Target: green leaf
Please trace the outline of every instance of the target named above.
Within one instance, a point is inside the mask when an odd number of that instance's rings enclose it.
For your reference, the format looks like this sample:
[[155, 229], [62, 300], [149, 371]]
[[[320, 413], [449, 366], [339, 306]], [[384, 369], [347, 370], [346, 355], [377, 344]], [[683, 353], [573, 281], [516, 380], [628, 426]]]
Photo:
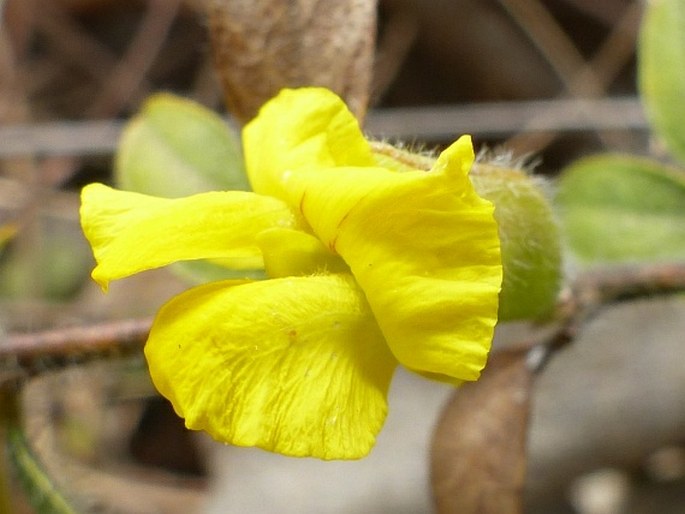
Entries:
[[681, 260], [685, 259], [685, 174], [651, 160], [619, 155], [601, 155], [580, 160], [565, 170], [560, 179], [557, 199], [567, 244], [579, 260], [586, 263], [628, 263]]
[[142, 110], [125, 128], [116, 157], [115, 170], [118, 186], [124, 189], [164, 197], [179, 197], [212, 190], [249, 190], [238, 137], [216, 113], [192, 101], [169, 94], [158, 94], [151, 97], [145, 104]]
[[662, 137], [669, 149], [681, 162], [685, 162], [685, 3], [681, 0], [654, 0], [647, 2], [640, 34], [638, 49], [639, 75], [639, 82], [642, 98], [650, 121], [658, 135]]
[[540, 318], [550, 313], [555, 304], [561, 281], [561, 254], [559, 230], [550, 205], [544, 193], [543, 179], [532, 177], [521, 170], [479, 163], [473, 166], [470, 176], [476, 191], [495, 205], [495, 217], [499, 228], [504, 274], [500, 302], [499, 321], [526, 320]]

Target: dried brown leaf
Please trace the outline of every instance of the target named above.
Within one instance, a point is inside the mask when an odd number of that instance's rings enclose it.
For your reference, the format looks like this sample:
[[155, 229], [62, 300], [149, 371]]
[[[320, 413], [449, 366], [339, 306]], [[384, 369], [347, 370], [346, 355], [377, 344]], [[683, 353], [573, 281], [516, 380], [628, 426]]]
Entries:
[[358, 118], [363, 120], [369, 97], [375, 44], [376, 0], [213, 0], [210, 4], [210, 24], [215, 62], [220, 75], [229, 110], [241, 121], [247, 121], [256, 114], [260, 106], [284, 87], [313, 86], [325, 86], [342, 96]]
[[524, 353], [506, 353], [494, 354], [479, 382], [466, 384], [456, 391], [444, 410], [435, 432], [431, 452], [431, 479], [437, 510], [441, 514], [514, 514], [522, 512], [522, 490], [525, 478], [526, 458], [526, 439], [532, 382], [532, 374], [526, 365]]

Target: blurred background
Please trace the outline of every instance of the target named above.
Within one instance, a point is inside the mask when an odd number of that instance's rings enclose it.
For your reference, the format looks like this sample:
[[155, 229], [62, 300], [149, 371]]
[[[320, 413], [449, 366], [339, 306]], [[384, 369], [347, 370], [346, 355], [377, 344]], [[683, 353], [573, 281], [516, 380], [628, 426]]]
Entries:
[[[112, 156], [122, 124], [149, 94], [163, 89], [191, 98], [224, 113], [222, 94], [212, 63], [203, 0], [6, 0], [0, 3], [0, 226], [13, 235], [0, 251], [0, 334], [148, 315], [184, 285], [162, 270], [116, 284], [105, 298], [87, 279], [92, 259], [78, 227], [78, 189], [91, 181], [111, 181]], [[381, 0], [379, 4], [378, 49], [372, 109], [365, 127], [371, 136], [402, 140], [427, 149], [440, 147], [465, 131], [473, 134], [477, 149], [506, 147], [515, 157], [528, 159], [538, 173], [551, 177], [579, 157], [604, 150], [656, 155], [636, 93], [635, 48], [642, 2], [625, 0]], [[401, 374], [394, 384], [390, 420], [373, 456], [359, 463], [328, 464], [294, 461], [257, 452], [219, 447], [199, 434], [188, 434], [164, 401], [154, 398], [139, 358], [70, 368], [32, 381], [26, 389], [29, 434], [49, 466], [70, 489], [83, 493], [88, 512], [379, 512], [431, 512], [427, 472], [427, 446], [434, 420], [450, 390]], [[607, 338], [606, 320], [601, 320], [585, 344], [596, 349], [602, 341], [624, 341], [625, 354], [616, 356], [608, 349], [603, 362], [579, 344], [549, 374], [534, 417], [529, 512], [549, 513], [682, 512], [685, 507], [684, 408], [672, 413], [678, 397], [664, 403], [664, 390], [675, 392], [671, 383], [649, 387], [646, 395], [634, 394], [636, 371], [620, 367], [645, 339], [661, 341], [659, 333], [646, 333], [633, 344], [612, 332]], [[656, 400], [664, 408], [652, 415], [669, 417], [654, 441], [631, 441], [630, 459], [616, 459], [623, 451], [618, 442], [600, 459], [596, 450], [619, 437], [625, 418], [618, 417], [588, 433], [568, 426], [612, 410], [613, 391], [638, 397], [639, 404], [621, 404], [623, 412]], [[616, 321], [627, 332], [646, 330], [640, 316], [672, 325], [682, 316], [683, 303], [665, 304], [646, 313], [626, 312]], [[606, 403], [587, 408], [589, 391], [577, 385], [578, 369], [593, 369], [621, 368], [615, 382], [601, 374], [586, 382], [599, 391], [607, 383]], [[671, 337], [655, 353], [664, 356], [683, 340]], [[670, 334], [683, 334], [683, 324], [669, 327]], [[639, 375], [643, 383], [654, 383], [652, 375]], [[519, 337], [520, 332], [500, 334], [503, 339]]]

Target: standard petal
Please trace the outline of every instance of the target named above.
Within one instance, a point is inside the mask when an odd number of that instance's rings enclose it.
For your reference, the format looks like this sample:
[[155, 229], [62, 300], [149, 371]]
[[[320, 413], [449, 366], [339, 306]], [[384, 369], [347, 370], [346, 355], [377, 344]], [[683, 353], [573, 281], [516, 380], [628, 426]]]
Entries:
[[187, 428], [206, 431], [217, 440], [241, 446], [254, 446], [292, 456], [312, 456], [324, 459], [351, 459], [363, 457], [369, 452], [386, 417], [386, 394], [396, 362], [386, 345], [361, 292], [350, 275], [322, 275], [310, 277], [291, 277], [236, 285], [232, 282], [216, 282], [192, 289], [173, 299], [161, 309], [153, 325], [145, 350], [152, 378], [159, 391], [170, 400], [178, 414], [185, 418]]
[[364, 292], [391, 349], [401, 363], [418, 373], [446, 375], [458, 380], [476, 380], [485, 364], [497, 318], [498, 298], [502, 277], [498, 232], [493, 216], [493, 205], [476, 194], [467, 176], [474, 156], [469, 138], [463, 138], [442, 153], [431, 172], [411, 171], [400, 174], [377, 168], [334, 168], [321, 173], [294, 173], [288, 180], [293, 208], [298, 208], [319, 238], [346, 261]]
[[285, 89], [263, 106], [256, 118], [246, 125], [243, 131], [243, 145], [248, 176], [254, 192], [281, 198], [285, 197], [281, 180], [284, 173], [291, 173], [301, 168], [314, 169], [333, 166], [370, 166], [375, 162], [368, 143], [364, 138], [357, 121], [340, 98], [328, 89], [311, 87], [298, 89]]
[[92, 273], [93, 279], [106, 289], [109, 281], [178, 261], [201, 259], [217, 259], [240, 269], [258, 269], [263, 267], [263, 259], [254, 237], [261, 231], [273, 227], [296, 227], [295, 218], [286, 204], [276, 199], [239, 191], [203, 193], [180, 199], [166, 199], [116, 190], [101, 184], [91, 184], [82, 190], [81, 221], [84, 232], [92, 247], [97, 264]]

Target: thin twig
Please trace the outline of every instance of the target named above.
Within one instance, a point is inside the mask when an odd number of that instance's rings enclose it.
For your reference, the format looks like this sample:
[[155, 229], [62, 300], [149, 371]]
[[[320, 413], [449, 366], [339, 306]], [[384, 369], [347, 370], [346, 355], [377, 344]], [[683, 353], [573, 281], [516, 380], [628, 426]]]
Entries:
[[151, 327], [151, 319], [141, 319], [123, 320], [85, 326], [61, 328], [32, 333], [18, 334], [8, 334], [4, 339], [0, 339], [0, 360], [10, 372], [18, 367], [21, 372], [33, 375], [42, 370], [47, 362], [51, 368], [113, 354], [126, 355], [140, 351]]
[[499, 2], [526, 34], [557, 75], [570, 95], [579, 97], [586, 96], [598, 96], [603, 92], [604, 87], [593, 73], [587, 73], [585, 79], [582, 83], [574, 80], [576, 75], [586, 64], [583, 56], [561, 26], [544, 5], [538, 0], [500, 0]]
[[113, 68], [99, 96], [86, 112], [87, 117], [97, 117], [116, 114], [121, 110], [128, 100], [135, 96], [144, 96], [147, 91], [144, 79], [166, 40], [180, 5], [180, 0], [148, 0], [146, 13], [126, 52]]
[[[634, 53], [641, 9], [641, 2], [635, 2], [625, 8], [618, 22], [614, 23], [612, 29], [591, 59], [586, 61], [559, 24], [538, 0], [527, 0], [523, 2], [513, 2], [509, 0], [499, 0], [512, 17], [527, 33], [540, 52], [545, 57], [557, 74], [564, 85], [568, 95], [579, 98], [598, 98], [603, 94]], [[537, 134], [532, 138], [525, 133], [516, 135], [507, 142], [509, 147], [526, 149], [525, 153], [530, 152], [532, 146], [538, 151], [551, 143], [559, 135], [554, 130], [546, 134]], [[597, 129], [597, 135], [607, 147], [616, 147], [610, 136]]]
[[41, 5], [40, 11], [35, 19], [36, 29], [48, 42], [47, 48], [56, 61], [60, 62], [83, 71], [88, 74], [100, 85], [106, 84], [109, 77], [110, 70], [114, 68], [118, 61], [117, 56], [94, 38], [71, 17], [59, 3], [46, 2]]
[[562, 319], [557, 330], [542, 340], [529, 342], [529, 365], [538, 373], [542, 371], [554, 353], [574, 341], [586, 324], [608, 305], [641, 297], [685, 291], [685, 263], [659, 263], [623, 266], [611, 269], [600, 269], [586, 272], [579, 276], [562, 296], [559, 308]]
[[584, 273], [576, 282], [576, 287], [581, 290], [592, 291], [596, 294], [598, 302], [605, 303], [642, 296], [675, 292], [685, 289], [685, 263], [658, 263], [627, 266], [611, 269], [600, 269]]
[[[685, 263], [660, 263], [628, 266], [586, 272], [575, 279], [560, 303], [561, 320], [558, 330], [541, 341], [532, 341], [524, 345], [532, 350], [537, 347], [545, 347], [547, 352], [553, 352], [572, 341], [587, 321], [606, 305], [631, 298], [676, 292], [685, 290]], [[125, 354], [139, 351], [149, 332], [151, 319], [140, 319], [124, 320], [78, 327], [59, 328], [40, 332], [8, 335], [0, 342], [0, 362], [13, 362], [30, 371], [42, 359], [70, 362], [96, 357], [109, 353]]]
[[[507, 135], [516, 132], [569, 132], [591, 130], [646, 130], [648, 126], [639, 100], [634, 97], [616, 97], [588, 100], [564, 99], [433, 106], [380, 109], [370, 112], [364, 129], [373, 136], [423, 141], [440, 141], [452, 139], [456, 135], [467, 133], [482, 137]], [[117, 120], [94, 120], [77, 122], [68, 121], [0, 126], [0, 159], [23, 155], [104, 155], [114, 152], [124, 123]]]

